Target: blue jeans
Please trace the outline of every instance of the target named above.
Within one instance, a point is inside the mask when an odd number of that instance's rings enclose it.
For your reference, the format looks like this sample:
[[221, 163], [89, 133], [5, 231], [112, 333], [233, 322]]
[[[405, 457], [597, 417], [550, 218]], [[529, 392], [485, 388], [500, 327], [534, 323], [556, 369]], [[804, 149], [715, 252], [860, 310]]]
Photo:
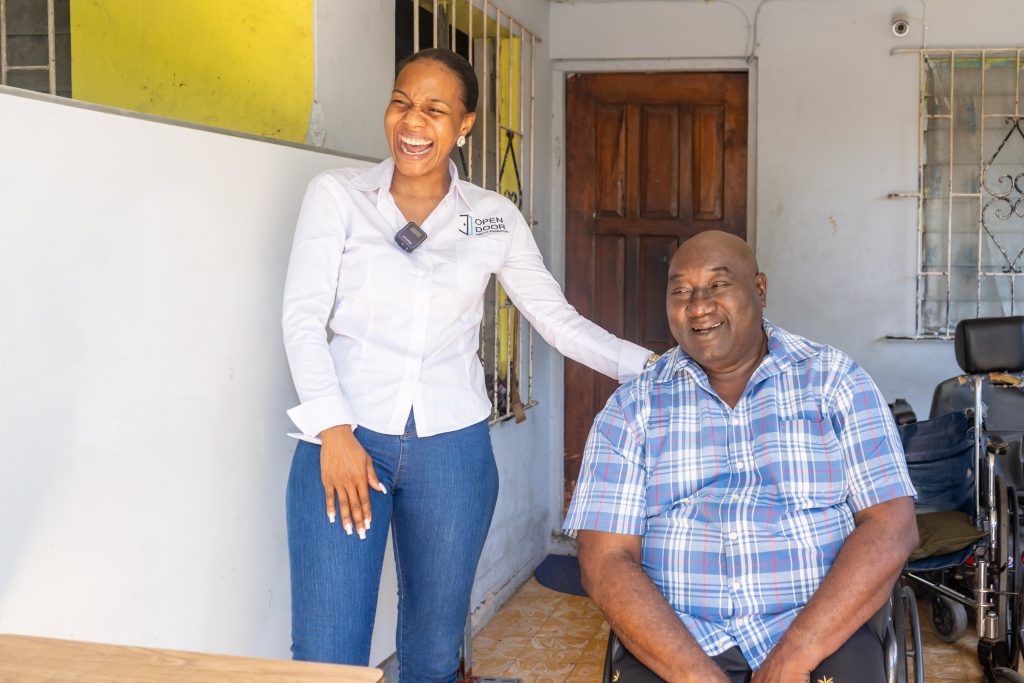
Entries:
[[397, 653], [402, 682], [455, 682], [461, 643], [476, 569], [493, 512], [499, 486], [487, 421], [457, 431], [423, 438], [417, 437], [412, 414], [402, 436], [384, 435], [361, 427], [354, 434], [370, 456], [388, 495], [371, 490], [372, 525], [364, 540], [345, 534], [340, 521], [330, 525], [326, 514], [317, 445], [298, 442], [288, 482], [286, 502], [292, 593], [292, 650], [294, 659], [330, 663], [367, 665], [388, 528], [392, 527], [398, 580]]

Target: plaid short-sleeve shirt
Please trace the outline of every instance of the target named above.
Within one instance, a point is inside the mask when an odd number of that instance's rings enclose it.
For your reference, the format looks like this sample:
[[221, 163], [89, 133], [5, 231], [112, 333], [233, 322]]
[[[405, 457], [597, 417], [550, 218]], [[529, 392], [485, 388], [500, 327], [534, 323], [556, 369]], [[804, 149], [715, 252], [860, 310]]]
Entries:
[[824, 579], [846, 537], [854, 530], [854, 512], [892, 499], [916, 495], [905, 466], [901, 444], [888, 407], [870, 377], [844, 353], [791, 334], [764, 321], [769, 350], [732, 410], [714, 392], [703, 369], [677, 346], [640, 377], [618, 389], [596, 419], [587, 442], [581, 473], [563, 529], [570, 533], [583, 529], [643, 536], [642, 565], [703, 649], [712, 657], [736, 645], [756, 670]]

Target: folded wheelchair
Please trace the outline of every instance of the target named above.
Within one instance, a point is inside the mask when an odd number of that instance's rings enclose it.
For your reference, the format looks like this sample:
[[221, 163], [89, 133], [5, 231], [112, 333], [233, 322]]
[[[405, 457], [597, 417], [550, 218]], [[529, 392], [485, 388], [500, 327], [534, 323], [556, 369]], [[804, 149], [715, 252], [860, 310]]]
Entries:
[[[1021, 520], [1017, 486], [1024, 481], [1021, 472], [1020, 446], [1024, 417], [1024, 391], [1012, 374], [1024, 371], [1024, 316], [963, 320], [955, 331], [955, 357], [965, 375], [948, 380], [937, 386], [929, 421], [900, 425], [909, 470], [919, 495], [916, 504], [923, 547], [934, 537], [938, 544], [923, 556], [909, 562], [903, 574], [905, 583], [916, 586], [931, 601], [933, 625], [939, 638], [952, 643], [965, 634], [972, 620], [978, 636], [977, 654], [988, 682], [1024, 682], [1024, 677], [1017, 672], [1021, 654], [1022, 601]], [[929, 518], [937, 519], [947, 526], [930, 529]]]

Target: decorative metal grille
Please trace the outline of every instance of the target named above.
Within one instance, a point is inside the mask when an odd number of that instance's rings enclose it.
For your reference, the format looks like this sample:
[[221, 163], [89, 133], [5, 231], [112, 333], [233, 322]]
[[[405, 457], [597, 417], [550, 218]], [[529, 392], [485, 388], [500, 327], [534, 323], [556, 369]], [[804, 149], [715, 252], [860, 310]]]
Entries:
[[[534, 136], [536, 85], [535, 55], [539, 37], [499, 5], [489, 0], [397, 0], [411, 3], [411, 53], [427, 47], [448, 47], [466, 57], [475, 67], [481, 88], [477, 120], [465, 149], [456, 159], [464, 176], [479, 186], [502, 193], [519, 207], [531, 228], [536, 224], [534, 213]], [[525, 409], [537, 404], [533, 396], [533, 333], [496, 279], [492, 278], [485, 299], [485, 313], [481, 328], [480, 357], [484, 367], [492, 410], [491, 423], [510, 419], [525, 420]]]
[[918, 253], [916, 338], [951, 338], [958, 320], [975, 317], [1013, 315], [1024, 308], [1024, 290], [1021, 285], [1024, 270], [1024, 117], [1021, 100], [1022, 54], [1024, 48], [920, 50], [919, 192], [900, 196], [915, 196], [918, 204]]

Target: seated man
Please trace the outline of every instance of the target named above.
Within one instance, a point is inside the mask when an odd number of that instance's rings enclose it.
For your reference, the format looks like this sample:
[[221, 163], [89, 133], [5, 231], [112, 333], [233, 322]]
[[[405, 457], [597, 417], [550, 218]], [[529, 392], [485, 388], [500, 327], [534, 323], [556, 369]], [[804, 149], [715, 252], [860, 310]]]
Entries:
[[584, 585], [626, 647], [625, 660], [617, 665], [618, 681], [718, 681], [864, 683], [884, 681], [881, 635], [867, 623], [886, 601], [917, 538], [912, 495], [900, 442], [886, 403], [868, 375], [845, 354], [787, 332], [763, 319], [767, 283], [746, 243], [734, 235], [709, 230], [683, 243], [670, 262], [667, 309], [671, 331], [678, 344], [641, 376], [618, 389], [596, 419], [588, 440], [582, 472], [563, 528], [577, 534]]

